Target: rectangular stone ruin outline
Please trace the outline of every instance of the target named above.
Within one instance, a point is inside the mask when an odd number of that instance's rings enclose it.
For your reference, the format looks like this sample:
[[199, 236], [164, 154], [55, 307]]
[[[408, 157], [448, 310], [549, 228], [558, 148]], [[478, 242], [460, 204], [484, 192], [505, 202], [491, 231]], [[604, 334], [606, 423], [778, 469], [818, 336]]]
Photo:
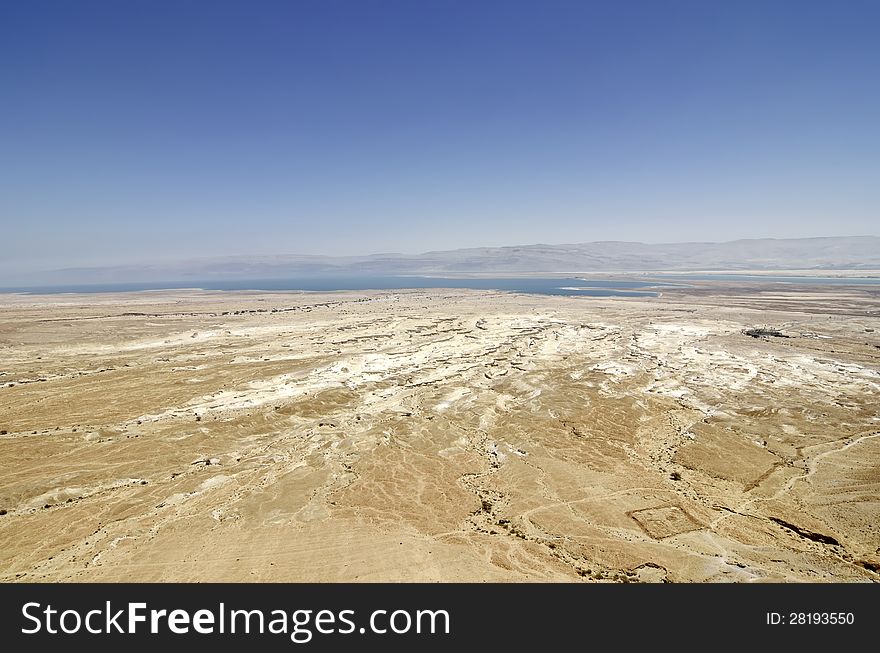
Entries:
[[[687, 511], [679, 505], [675, 504], [663, 504], [655, 506], [629, 511], [624, 513], [636, 523], [643, 532], [653, 539], [658, 540], [663, 540], [681, 534], [701, 530], [707, 527], [703, 524]], [[646, 524], [639, 520], [638, 515], [640, 513], [659, 510], [665, 508], [673, 508], [683, 513], [686, 518], [694, 527], [689, 528], [665, 535], [661, 536], [652, 532]]]

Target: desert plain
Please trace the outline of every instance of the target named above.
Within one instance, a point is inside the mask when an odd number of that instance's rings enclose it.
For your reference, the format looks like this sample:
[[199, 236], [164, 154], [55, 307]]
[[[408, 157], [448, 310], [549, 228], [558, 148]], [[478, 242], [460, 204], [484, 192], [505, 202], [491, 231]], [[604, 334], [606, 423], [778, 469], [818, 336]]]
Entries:
[[[880, 582], [880, 287], [697, 283], [688, 288], [665, 288], [659, 298], [559, 297], [457, 289], [317, 293], [176, 291], [0, 296], [0, 581], [267, 581]], [[778, 334], [750, 336], [743, 331], [765, 325]]]

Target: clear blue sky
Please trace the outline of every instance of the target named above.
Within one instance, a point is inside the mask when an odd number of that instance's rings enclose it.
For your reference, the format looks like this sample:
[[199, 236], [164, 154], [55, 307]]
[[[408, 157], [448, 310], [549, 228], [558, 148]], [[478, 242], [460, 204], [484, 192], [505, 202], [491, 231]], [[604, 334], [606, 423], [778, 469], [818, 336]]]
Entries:
[[415, 252], [467, 246], [614, 240], [669, 241], [880, 233], [880, 1], [572, 2], [379, 1], [219, 2], [0, 0], [0, 271], [230, 254]]

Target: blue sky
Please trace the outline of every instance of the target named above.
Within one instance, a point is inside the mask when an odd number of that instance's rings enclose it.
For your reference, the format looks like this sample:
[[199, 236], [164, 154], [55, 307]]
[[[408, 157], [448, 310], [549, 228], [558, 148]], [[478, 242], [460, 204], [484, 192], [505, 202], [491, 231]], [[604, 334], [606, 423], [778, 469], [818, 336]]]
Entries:
[[416, 252], [470, 246], [615, 240], [665, 241], [878, 234], [880, 195], [880, 2], [583, 2], [363, 1], [258, 2], [60, 1], [0, 2], [0, 272], [237, 254]]

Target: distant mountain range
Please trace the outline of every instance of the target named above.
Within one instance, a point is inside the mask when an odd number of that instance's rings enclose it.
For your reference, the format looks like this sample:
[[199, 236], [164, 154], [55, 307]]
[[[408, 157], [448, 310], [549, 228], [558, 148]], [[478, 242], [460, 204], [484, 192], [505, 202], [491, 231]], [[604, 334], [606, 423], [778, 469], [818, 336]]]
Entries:
[[428, 252], [416, 255], [390, 254], [339, 257], [308, 255], [291, 255], [192, 259], [171, 264], [81, 268], [48, 271], [32, 278], [33, 284], [69, 284], [242, 279], [280, 279], [307, 276], [423, 274], [427, 275], [568, 273], [721, 270], [786, 270], [880, 269], [880, 236], [789, 239], [753, 239], [724, 242], [694, 242], [659, 244], [612, 241], [562, 245], [537, 245], [475, 248]]

